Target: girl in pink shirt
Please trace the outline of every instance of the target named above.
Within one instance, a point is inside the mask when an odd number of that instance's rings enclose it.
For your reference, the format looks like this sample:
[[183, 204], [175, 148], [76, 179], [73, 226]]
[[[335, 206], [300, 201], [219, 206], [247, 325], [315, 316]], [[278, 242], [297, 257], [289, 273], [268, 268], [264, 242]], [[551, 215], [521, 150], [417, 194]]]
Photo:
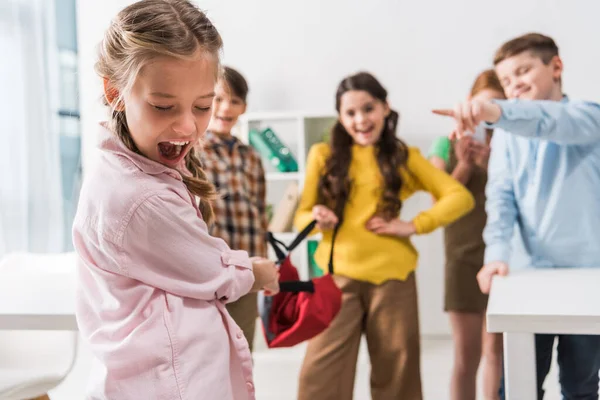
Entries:
[[219, 53], [222, 43], [218, 32], [202, 12], [186, 0], [142, 0], [122, 10], [112, 22], [101, 45], [97, 70], [104, 80], [105, 99], [111, 110], [111, 120], [100, 127], [100, 159], [96, 168], [86, 176], [73, 229], [74, 245], [79, 256], [77, 314], [79, 328], [94, 354], [88, 399], [133, 400], [199, 400], [255, 399], [251, 357], [245, 336], [226, 311], [225, 304], [253, 290], [278, 291], [276, 267], [265, 259], [249, 259], [247, 252], [230, 250], [223, 240], [209, 236], [206, 223], [212, 216], [210, 201], [216, 193], [202, 170], [193, 148], [204, 133], [210, 119], [214, 88], [219, 72]]

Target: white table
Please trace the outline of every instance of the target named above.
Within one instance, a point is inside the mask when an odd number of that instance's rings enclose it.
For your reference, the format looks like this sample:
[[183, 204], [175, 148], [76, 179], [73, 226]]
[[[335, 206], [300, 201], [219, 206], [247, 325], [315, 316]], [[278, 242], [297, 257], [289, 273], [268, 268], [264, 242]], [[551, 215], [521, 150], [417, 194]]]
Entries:
[[507, 400], [528, 400], [537, 398], [536, 386], [534, 333], [567, 334], [600, 334], [600, 268], [595, 269], [528, 269], [512, 272], [507, 277], [495, 277], [493, 283], [487, 310], [487, 331], [504, 333], [505, 390]]
[[32, 398], [48, 392], [60, 384], [71, 371], [77, 358], [78, 335], [75, 313], [76, 257], [74, 253], [52, 254], [34, 254], [22, 253], [8, 255], [0, 261], [0, 341], [1, 345], [0, 366], [0, 398]]
[[78, 330], [75, 315], [75, 290], [76, 284], [75, 273], [76, 269], [75, 264], [76, 257], [74, 253], [51, 255], [13, 254], [0, 261], [0, 330], [59, 330], [74, 331]]

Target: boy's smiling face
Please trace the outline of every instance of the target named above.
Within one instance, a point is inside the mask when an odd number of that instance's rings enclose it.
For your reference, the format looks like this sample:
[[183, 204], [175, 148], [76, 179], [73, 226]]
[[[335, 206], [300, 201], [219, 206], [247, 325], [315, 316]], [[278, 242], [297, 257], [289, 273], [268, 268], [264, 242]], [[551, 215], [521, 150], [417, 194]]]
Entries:
[[509, 57], [499, 62], [495, 68], [497, 74], [504, 89], [507, 98], [512, 99], [539, 100], [560, 100], [562, 97], [561, 80], [561, 76], [563, 68], [562, 62], [559, 56], [554, 56], [546, 65], [541, 58], [530, 51], [525, 51], [516, 55]]
[[224, 80], [220, 80], [215, 87], [215, 97], [213, 103], [212, 117], [209, 125], [208, 130], [214, 133], [224, 135], [229, 135], [237, 122], [239, 117], [246, 111], [246, 105], [245, 101], [234, 93]]

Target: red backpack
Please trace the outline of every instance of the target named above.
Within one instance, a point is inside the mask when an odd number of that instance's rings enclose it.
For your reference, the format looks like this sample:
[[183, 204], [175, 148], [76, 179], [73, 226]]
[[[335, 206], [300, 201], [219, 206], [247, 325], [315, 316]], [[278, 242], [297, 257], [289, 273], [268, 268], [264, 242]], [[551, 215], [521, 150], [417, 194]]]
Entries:
[[[280, 292], [272, 297], [264, 296], [259, 307], [265, 338], [269, 348], [284, 347], [290, 347], [316, 336], [328, 327], [341, 308], [342, 293], [333, 280], [333, 250], [340, 223], [334, 229], [328, 267], [329, 274], [307, 281], [300, 281], [298, 271], [290, 261], [290, 253], [306, 238], [316, 225], [316, 221], [312, 221], [308, 226], [303, 229], [288, 247], [279, 241], [269, 232], [268, 239], [278, 258], [280, 277]], [[283, 249], [288, 250], [286, 254]]]

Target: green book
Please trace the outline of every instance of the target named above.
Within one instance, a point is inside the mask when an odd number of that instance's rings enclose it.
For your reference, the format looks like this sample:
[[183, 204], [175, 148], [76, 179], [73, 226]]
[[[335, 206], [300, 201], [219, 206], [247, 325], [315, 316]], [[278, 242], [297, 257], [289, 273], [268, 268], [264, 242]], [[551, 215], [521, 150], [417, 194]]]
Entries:
[[249, 131], [249, 142], [258, 152], [263, 158], [267, 160], [276, 168], [281, 171], [281, 166], [280, 168], [281, 161], [277, 154], [271, 147], [264, 138], [262, 134], [257, 130], [253, 129]]
[[282, 142], [271, 128], [267, 128], [261, 132], [261, 135], [266, 142], [279, 159], [278, 170], [282, 172], [298, 172], [298, 164], [289, 148]]
[[307, 241], [308, 260], [309, 274], [309, 278], [314, 278], [318, 277], [323, 276], [323, 271], [319, 267], [314, 259], [314, 255], [316, 251], [320, 241], [314, 240]]

